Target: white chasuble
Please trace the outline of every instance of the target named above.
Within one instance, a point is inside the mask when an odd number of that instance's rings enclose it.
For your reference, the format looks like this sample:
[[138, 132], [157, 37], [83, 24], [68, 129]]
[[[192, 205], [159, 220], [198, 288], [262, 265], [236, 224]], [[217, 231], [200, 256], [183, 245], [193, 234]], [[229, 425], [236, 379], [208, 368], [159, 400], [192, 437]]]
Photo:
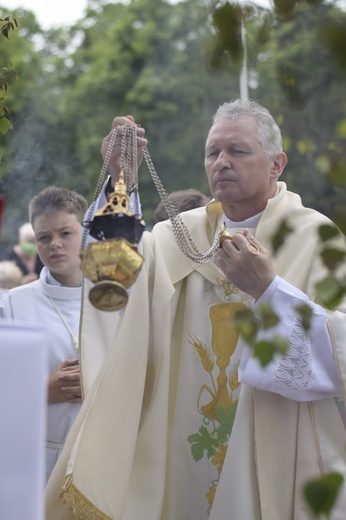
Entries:
[[170, 519], [187, 518], [193, 520], [207, 519], [213, 503], [235, 417], [239, 395], [238, 368], [243, 350], [243, 346], [233, 325], [233, 320], [237, 312], [243, 310], [252, 302], [251, 298], [240, 291], [226, 280], [222, 272], [215, 269], [209, 275], [210, 281], [196, 271], [186, 280], [184, 303], [184, 315], [180, 315], [179, 308], [173, 331], [173, 337], [178, 339], [171, 352], [171, 367], [175, 367], [177, 377], [171, 377], [170, 398], [171, 403], [169, 422], [172, 426], [167, 466], [167, 485], [164, 518]]
[[[271, 392], [259, 390], [247, 384], [239, 384], [238, 368], [243, 351], [231, 328], [231, 318], [236, 304], [251, 305], [252, 301], [224, 279], [219, 269], [213, 264], [199, 265], [188, 259], [178, 248], [169, 221], [155, 225], [152, 233], [143, 235], [144, 264], [134, 284], [118, 330], [115, 325], [103, 338], [110, 345], [101, 345], [107, 356], [91, 387], [47, 487], [47, 520], [138, 520], [207, 520], [239, 520], [308, 520], [301, 494], [301, 486], [307, 476], [330, 471], [336, 462], [336, 469], [345, 472], [346, 464], [342, 449], [345, 431], [333, 397], [302, 403]], [[284, 220], [295, 230], [274, 258], [276, 273], [315, 301], [315, 283], [327, 273], [318, 256], [319, 247], [318, 226], [331, 223], [324, 216], [303, 207], [298, 196], [287, 191], [284, 183], [278, 183], [278, 194], [268, 202], [256, 230], [256, 238], [271, 252], [271, 238]], [[222, 207], [214, 201], [207, 206], [184, 213], [182, 217], [200, 252], [208, 250], [222, 223]], [[98, 317], [88, 299], [89, 284], [85, 284], [82, 321], [90, 324], [81, 346], [82, 368], [93, 358], [88, 352], [96, 348], [100, 339], [90, 325]], [[339, 374], [346, 375], [345, 336], [345, 317], [341, 316], [339, 326], [327, 317], [334, 334], [333, 351]], [[345, 490], [332, 519], [341, 520], [344, 513]]]

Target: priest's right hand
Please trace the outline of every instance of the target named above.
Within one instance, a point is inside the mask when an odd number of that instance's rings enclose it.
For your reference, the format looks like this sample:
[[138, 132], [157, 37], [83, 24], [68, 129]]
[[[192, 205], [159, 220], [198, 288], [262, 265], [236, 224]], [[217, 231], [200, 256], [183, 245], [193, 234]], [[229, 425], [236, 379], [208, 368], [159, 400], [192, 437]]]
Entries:
[[[144, 128], [136, 124], [133, 117], [130, 115], [125, 116], [117, 116], [113, 119], [112, 126], [110, 133], [103, 139], [101, 149], [101, 154], [104, 160], [106, 156], [112, 134], [113, 129], [119, 125], [119, 128], [112, 152], [111, 152], [108, 165], [108, 171], [112, 179], [113, 186], [118, 181], [121, 167], [121, 146], [123, 133], [121, 128], [125, 125], [133, 125], [137, 126], [137, 154], [138, 166], [141, 163], [143, 155], [143, 149], [147, 146], [148, 140], [144, 137], [145, 133]], [[132, 177], [128, 181], [128, 185], [132, 186], [133, 185], [136, 172], [131, 172]], [[128, 154], [125, 148], [125, 161]]]

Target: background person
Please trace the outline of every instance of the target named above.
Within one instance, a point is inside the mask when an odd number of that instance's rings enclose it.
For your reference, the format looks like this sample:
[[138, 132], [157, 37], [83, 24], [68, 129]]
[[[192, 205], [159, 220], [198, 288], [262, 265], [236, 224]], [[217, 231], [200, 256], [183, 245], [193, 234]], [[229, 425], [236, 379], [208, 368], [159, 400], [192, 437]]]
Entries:
[[49, 353], [49, 377], [47, 383], [48, 410], [47, 415], [47, 447], [46, 476], [47, 480], [60, 454], [69, 431], [79, 411], [82, 402], [81, 393], [78, 342], [82, 274], [80, 268], [81, 223], [87, 208], [86, 200], [78, 193], [62, 188], [52, 186], [43, 190], [29, 202], [29, 217], [33, 227], [39, 254], [44, 266], [38, 280], [11, 290], [0, 299], [0, 316], [46, 326], [49, 330], [52, 337]]
[[[174, 191], [169, 194], [170, 199], [179, 213], [207, 205], [211, 198], [205, 195], [201, 191], [191, 188], [190, 189]], [[165, 206], [161, 200], [155, 211], [155, 219], [156, 223], [169, 219]]]
[[[214, 263], [202, 264], [189, 258], [178, 247], [169, 221], [158, 223], [151, 233], [145, 232], [142, 241], [144, 264], [131, 291], [120, 325], [94, 308], [88, 300], [88, 289], [93, 285], [86, 281], [81, 333], [83, 370], [91, 364], [95, 350], [107, 350], [106, 360], [96, 378], [82, 383], [86, 389], [86, 399], [47, 487], [47, 519], [54, 520], [93, 517], [134, 520], [139, 517], [154, 520], [221, 520], [228, 518], [252, 520], [307, 520], [312, 517], [302, 496], [302, 489], [307, 480], [335, 471], [345, 475], [345, 377], [346, 373], [345, 314], [339, 311], [331, 312], [318, 305], [315, 283], [326, 276], [327, 270], [320, 258], [321, 244], [318, 231], [321, 225], [333, 225], [329, 219], [315, 211], [304, 207], [299, 196], [289, 191], [279, 179], [288, 159], [282, 150], [281, 133], [269, 112], [255, 102], [237, 100], [221, 106], [215, 115], [205, 146], [205, 167], [213, 199], [207, 206], [183, 213], [181, 217], [199, 251], [204, 252], [210, 248], [224, 223], [233, 238], [224, 240]], [[268, 341], [279, 335], [287, 339], [290, 348], [285, 356], [276, 356], [264, 369], [234, 329], [232, 318], [239, 309], [252, 308], [259, 320], [262, 303], [270, 304], [279, 316], [280, 322], [270, 330], [260, 326], [256, 341]], [[274, 256], [272, 240], [284, 221], [293, 231]], [[119, 175], [120, 135], [108, 168], [114, 183]], [[312, 311], [311, 329], [306, 331], [296, 310], [296, 305], [308, 305]], [[346, 492], [343, 485], [331, 518], [343, 520], [346, 505]], [[112, 126], [134, 123], [132, 118], [116, 117]], [[138, 136], [138, 155], [146, 144], [142, 128]], [[345, 238], [340, 233], [334, 242], [345, 251]], [[108, 149], [110, 134], [103, 141], [102, 154]], [[98, 332], [107, 321], [102, 337]]]
[[4, 260], [0, 262], [0, 297], [3, 292], [9, 291], [8, 290], [21, 285], [22, 276], [23, 276], [21, 271], [17, 265], [12, 261], [8, 261]]
[[23, 275], [21, 283], [23, 284], [28, 283], [37, 279], [41, 270], [43, 265], [37, 253], [37, 249], [35, 241], [35, 235], [31, 222], [23, 223], [18, 230], [18, 242], [12, 247], [0, 255], [0, 259], [14, 261], [22, 272]]

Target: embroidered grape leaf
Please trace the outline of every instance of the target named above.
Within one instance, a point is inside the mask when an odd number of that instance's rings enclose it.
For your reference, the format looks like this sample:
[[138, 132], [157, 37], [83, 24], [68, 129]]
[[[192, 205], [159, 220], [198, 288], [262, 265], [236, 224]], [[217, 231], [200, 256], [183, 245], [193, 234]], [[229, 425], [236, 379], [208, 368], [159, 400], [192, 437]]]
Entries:
[[259, 361], [263, 367], [270, 363], [276, 353], [283, 355], [287, 352], [288, 344], [285, 338], [281, 336], [277, 336], [271, 341], [260, 341], [255, 343], [254, 348], [254, 355]]
[[217, 429], [217, 438], [221, 444], [225, 444], [230, 436], [234, 422], [237, 407], [237, 403], [235, 403], [229, 407], [225, 409], [220, 407], [216, 409], [216, 415], [217, 421], [221, 424]]
[[296, 306], [295, 307], [295, 311], [299, 314], [302, 326], [307, 333], [310, 329], [312, 313], [312, 309], [309, 305], [305, 304], [301, 304]]
[[315, 515], [325, 514], [329, 514], [333, 507], [340, 488], [344, 480], [341, 474], [333, 472], [323, 476], [322, 478], [309, 481], [303, 488], [303, 493], [306, 501]]
[[278, 316], [274, 311], [271, 305], [267, 303], [262, 303], [259, 305], [259, 309], [262, 326], [264, 329], [268, 329], [275, 326], [279, 321], [280, 321]]
[[215, 452], [219, 444], [217, 440], [212, 438], [212, 437], [206, 428], [203, 426], [199, 428], [199, 433], [193, 434], [189, 436], [187, 440], [191, 445], [191, 452], [193, 457], [196, 462], [202, 459], [205, 451], [209, 459]]

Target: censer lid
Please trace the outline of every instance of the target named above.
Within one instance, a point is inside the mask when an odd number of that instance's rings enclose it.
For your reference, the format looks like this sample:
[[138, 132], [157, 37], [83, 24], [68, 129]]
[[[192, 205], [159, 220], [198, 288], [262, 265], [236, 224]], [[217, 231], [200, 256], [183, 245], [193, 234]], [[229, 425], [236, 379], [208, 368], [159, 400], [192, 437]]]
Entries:
[[105, 240], [119, 238], [124, 238], [132, 244], [138, 244], [145, 228], [145, 223], [141, 216], [133, 213], [129, 211], [129, 198], [124, 180], [124, 175], [123, 170], [121, 170], [118, 182], [115, 183], [114, 190], [110, 195], [109, 201], [101, 208], [97, 212], [92, 221], [83, 222], [83, 226], [89, 230], [89, 234], [94, 238], [98, 240]]

